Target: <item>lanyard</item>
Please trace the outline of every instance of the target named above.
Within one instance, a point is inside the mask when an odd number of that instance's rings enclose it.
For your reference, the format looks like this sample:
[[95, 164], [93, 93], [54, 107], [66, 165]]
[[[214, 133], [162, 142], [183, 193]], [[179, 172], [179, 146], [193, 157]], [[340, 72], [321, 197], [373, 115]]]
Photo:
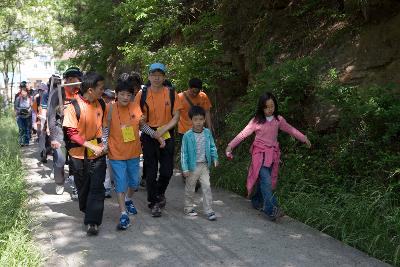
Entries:
[[[119, 104], [117, 101], [117, 112], [119, 120], [119, 123], [121, 127], [123, 126], [121, 122], [121, 120], [119, 110]], [[129, 103], [127, 107], [129, 115], [129, 120], [128, 124], [130, 124], [132, 121], [132, 117], [133, 117], [130, 112], [129, 105]]]

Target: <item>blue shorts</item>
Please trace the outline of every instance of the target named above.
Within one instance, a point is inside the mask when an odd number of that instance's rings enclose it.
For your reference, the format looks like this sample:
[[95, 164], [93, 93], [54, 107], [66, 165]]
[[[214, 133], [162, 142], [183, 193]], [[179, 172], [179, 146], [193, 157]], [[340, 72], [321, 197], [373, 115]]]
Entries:
[[140, 167], [139, 166], [140, 158], [134, 158], [127, 160], [109, 160], [111, 165], [112, 173], [115, 185], [115, 192], [120, 193], [127, 192], [128, 187], [135, 189], [139, 188], [139, 171]]

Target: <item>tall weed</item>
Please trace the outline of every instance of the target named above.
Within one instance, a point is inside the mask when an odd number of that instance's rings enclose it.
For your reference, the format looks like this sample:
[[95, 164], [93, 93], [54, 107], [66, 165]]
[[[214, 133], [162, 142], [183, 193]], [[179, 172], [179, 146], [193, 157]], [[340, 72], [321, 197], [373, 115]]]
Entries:
[[41, 266], [42, 259], [37, 249], [32, 242], [29, 227], [30, 218], [27, 209], [27, 194], [23, 168], [20, 158], [19, 146], [17, 140], [18, 133], [14, 119], [10, 115], [0, 118], [0, 266]]

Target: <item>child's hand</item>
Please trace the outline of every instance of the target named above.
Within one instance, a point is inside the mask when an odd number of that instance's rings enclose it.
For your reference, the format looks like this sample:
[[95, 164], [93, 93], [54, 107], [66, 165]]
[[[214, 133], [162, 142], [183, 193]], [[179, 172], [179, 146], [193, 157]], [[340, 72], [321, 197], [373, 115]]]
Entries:
[[311, 148], [311, 143], [306, 135], [305, 145], [306, 144], [308, 148]]
[[160, 144], [160, 148], [164, 148], [166, 145], [165, 141], [162, 137], [158, 137], [156, 138]]
[[93, 146], [89, 148], [94, 152], [95, 156], [99, 156], [103, 154], [103, 147], [97, 145], [93, 145]]
[[214, 167], [218, 167], [219, 163], [218, 161], [214, 161]]
[[232, 152], [232, 148], [228, 145], [225, 152], [227, 153], [225, 154], [231, 154]]
[[189, 171], [185, 171], [184, 173], [183, 171], [183, 176], [186, 178], [190, 176], [190, 172]]

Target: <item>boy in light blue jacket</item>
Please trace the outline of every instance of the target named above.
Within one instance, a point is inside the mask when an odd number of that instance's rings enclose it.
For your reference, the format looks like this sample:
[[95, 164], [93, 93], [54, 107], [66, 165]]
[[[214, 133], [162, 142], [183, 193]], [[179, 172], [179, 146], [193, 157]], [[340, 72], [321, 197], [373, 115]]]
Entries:
[[205, 120], [205, 110], [201, 107], [193, 105], [189, 111], [189, 117], [192, 121], [193, 127], [185, 133], [182, 140], [181, 155], [181, 161], [183, 176], [186, 177], [185, 196], [185, 204], [184, 211], [187, 216], [197, 216], [197, 212], [194, 208], [194, 194], [197, 181], [200, 180], [203, 196], [203, 205], [204, 211], [210, 221], [216, 220], [216, 216], [212, 208], [212, 195], [210, 185], [210, 180], [209, 169], [213, 163], [216, 168], [218, 165], [218, 155], [214, 140], [210, 131], [206, 128], [204, 128]]

